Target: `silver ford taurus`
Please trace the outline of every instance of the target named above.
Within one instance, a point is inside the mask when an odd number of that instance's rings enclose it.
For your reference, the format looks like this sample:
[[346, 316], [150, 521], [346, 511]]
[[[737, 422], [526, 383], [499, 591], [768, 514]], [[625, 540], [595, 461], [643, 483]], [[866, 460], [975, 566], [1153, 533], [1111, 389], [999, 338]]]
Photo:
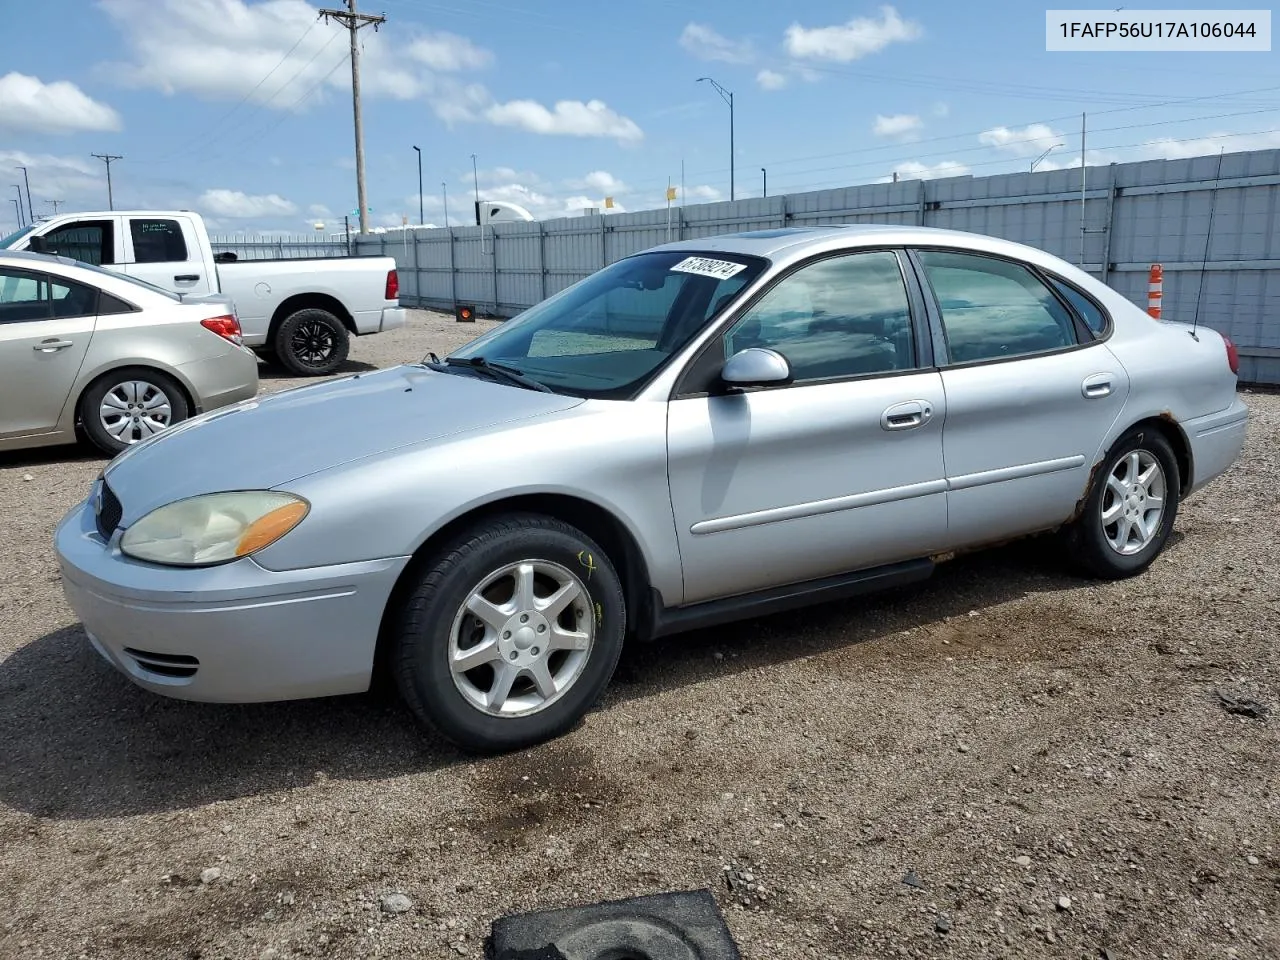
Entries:
[[585, 714], [609, 681], [625, 638], [638, 640], [926, 578], [939, 554], [1054, 529], [1085, 572], [1114, 579], [1142, 572], [1165, 546], [1180, 502], [1229, 468], [1242, 449], [1248, 410], [1236, 394], [1236, 348], [1215, 330], [1155, 320], [1088, 274], [1042, 251], [982, 236], [921, 228], [857, 226], [775, 230], [668, 244], [616, 262], [449, 355], [248, 401], [174, 426], [118, 456], [55, 533], [66, 593], [97, 651], [142, 687], [193, 701], [262, 701], [360, 692], [384, 666], [418, 716], [468, 750], [513, 750], [563, 733]]

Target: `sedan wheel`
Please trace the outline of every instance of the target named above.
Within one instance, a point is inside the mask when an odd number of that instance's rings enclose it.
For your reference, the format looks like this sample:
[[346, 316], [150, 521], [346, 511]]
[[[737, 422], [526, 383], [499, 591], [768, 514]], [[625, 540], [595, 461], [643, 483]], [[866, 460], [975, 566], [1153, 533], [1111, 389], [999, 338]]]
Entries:
[[173, 379], [157, 371], [140, 368], [125, 368], [106, 375], [90, 386], [81, 397], [78, 412], [84, 431], [97, 447], [109, 455], [114, 455], [135, 444], [188, 417], [189, 409], [184, 392]]
[[483, 753], [517, 749], [559, 736], [578, 722], [598, 699], [616, 667], [625, 631], [625, 605], [619, 577], [602, 549], [579, 530], [554, 518], [530, 514], [513, 514], [484, 521], [444, 548], [418, 572], [395, 625], [391, 665], [402, 697], [418, 716], [463, 748]]
[[1067, 529], [1067, 541], [1075, 561], [1091, 574], [1114, 580], [1144, 571], [1162, 551], [1176, 519], [1181, 481], [1176, 456], [1166, 437], [1156, 429], [1146, 428], [1132, 431], [1119, 439], [1106, 456], [1077, 519]]

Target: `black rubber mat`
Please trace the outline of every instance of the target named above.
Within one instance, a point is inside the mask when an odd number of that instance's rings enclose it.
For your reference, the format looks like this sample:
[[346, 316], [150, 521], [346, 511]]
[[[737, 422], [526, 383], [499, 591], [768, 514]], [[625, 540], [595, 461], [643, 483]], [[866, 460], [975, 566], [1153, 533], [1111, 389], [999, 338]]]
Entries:
[[676, 960], [743, 960], [711, 893], [705, 890], [673, 892], [585, 906], [505, 916], [493, 922], [486, 946], [486, 960]]

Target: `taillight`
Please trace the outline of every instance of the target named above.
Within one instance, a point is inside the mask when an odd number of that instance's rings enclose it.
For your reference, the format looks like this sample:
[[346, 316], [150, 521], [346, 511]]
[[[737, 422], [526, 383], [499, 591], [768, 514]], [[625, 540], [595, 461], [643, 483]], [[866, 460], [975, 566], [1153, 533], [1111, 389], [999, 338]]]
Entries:
[[242, 332], [238, 319], [234, 314], [227, 314], [204, 319], [200, 321], [202, 326], [221, 337], [238, 346], [243, 345]]
[[1227, 355], [1228, 363], [1232, 373], [1238, 376], [1239, 368], [1239, 355], [1237, 347], [1231, 339], [1223, 333], [1222, 337], [1224, 341]]
[[398, 274], [396, 269], [392, 269], [387, 274], [386, 281], [384, 299], [389, 300], [397, 300], [399, 288], [398, 281]]

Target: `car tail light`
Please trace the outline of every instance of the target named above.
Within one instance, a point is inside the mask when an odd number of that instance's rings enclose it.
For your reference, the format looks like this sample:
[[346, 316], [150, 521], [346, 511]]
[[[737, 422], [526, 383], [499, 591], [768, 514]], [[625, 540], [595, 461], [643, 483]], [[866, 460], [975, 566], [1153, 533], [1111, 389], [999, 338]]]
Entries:
[[1224, 341], [1225, 345], [1228, 363], [1232, 373], [1238, 376], [1239, 370], [1239, 354], [1238, 349], [1232, 339], [1223, 333], [1222, 337]]
[[396, 269], [392, 269], [387, 274], [384, 299], [389, 300], [394, 300], [398, 299], [399, 291], [398, 274]]
[[221, 337], [238, 346], [243, 346], [242, 331], [238, 319], [234, 314], [227, 314], [204, 319], [200, 321], [202, 326]]

